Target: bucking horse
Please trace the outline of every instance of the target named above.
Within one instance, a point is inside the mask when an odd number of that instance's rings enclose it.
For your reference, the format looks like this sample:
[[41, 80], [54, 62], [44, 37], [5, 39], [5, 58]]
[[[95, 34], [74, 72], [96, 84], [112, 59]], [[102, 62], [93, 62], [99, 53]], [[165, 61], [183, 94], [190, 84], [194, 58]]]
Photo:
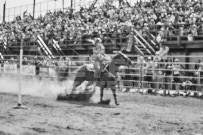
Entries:
[[117, 77], [117, 73], [119, 69], [119, 67], [123, 65], [130, 66], [132, 63], [132, 61], [128, 58], [129, 57], [121, 52], [119, 52], [114, 56], [112, 57], [111, 62], [107, 65], [106, 66], [104, 71], [100, 73], [100, 75], [99, 76], [95, 76], [93, 64], [85, 64], [80, 67], [79, 68], [76, 73], [73, 85], [72, 93], [70, 95], [69, 93], [69, 98], [77, 97], [75, 93], [79, 94], [76, 92], [78, 87], [85, 81], [89, 83], [90, 84], [92, 84], [96, 82], [96, 86], [100, 87], [100, 102], [104, 101], [103, 100], [103, 92], [105, 88], [110, 88], [113, 94], [113, 95], [115, 102], [116, 105], [120, 105], [119, 104], [117, 100], [116, 91]]

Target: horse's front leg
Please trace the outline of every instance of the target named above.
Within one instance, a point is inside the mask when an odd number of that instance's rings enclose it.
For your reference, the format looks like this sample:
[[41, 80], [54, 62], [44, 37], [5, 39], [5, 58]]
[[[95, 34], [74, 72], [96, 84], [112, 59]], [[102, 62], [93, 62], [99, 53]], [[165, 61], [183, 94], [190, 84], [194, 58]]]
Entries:
[[116, 89], [112, 89], [112, 91], [114, 99], [116, 105], [120, 105], [119, 104], [117, 100]]
[[103, 99], [103, 93], [104, 87], [100, 86], [100, 103], [102, 103]]

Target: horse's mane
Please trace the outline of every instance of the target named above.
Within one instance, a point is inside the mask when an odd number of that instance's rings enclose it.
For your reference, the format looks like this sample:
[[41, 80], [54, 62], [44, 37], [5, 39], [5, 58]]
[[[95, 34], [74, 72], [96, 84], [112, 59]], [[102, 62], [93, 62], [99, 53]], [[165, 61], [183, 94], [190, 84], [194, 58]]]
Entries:
[[124, 56], [122, 52], [120, 50], [117, 54], [112, 57], [112, 60], [116, 58], [114, 57], [116, 57], [120, 54]]
[[111, 64], [113, 64], [115, 57], [117, 57], [119, 54], [123, 56], [125, 55], [123, 53], [119, 51], [117, 54], [112, 57], [111, 61], [106, 67], [106, 68], [109, 72], [109, 68]]

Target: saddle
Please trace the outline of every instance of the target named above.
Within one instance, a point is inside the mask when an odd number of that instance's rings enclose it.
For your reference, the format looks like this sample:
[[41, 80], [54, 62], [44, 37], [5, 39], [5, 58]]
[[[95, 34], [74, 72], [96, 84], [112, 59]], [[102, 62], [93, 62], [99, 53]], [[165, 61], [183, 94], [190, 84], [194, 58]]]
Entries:
[[100, 77], [102, 72], [104, 72], [106, 68], [102, 69], [97, 68], [99, 69], [95, 68], [95, 66], [92, 62], [91, 64], [86, 64], [86, 69], [89, 71], [94, 72], [94, 76], [95, 78], [99, 78]]

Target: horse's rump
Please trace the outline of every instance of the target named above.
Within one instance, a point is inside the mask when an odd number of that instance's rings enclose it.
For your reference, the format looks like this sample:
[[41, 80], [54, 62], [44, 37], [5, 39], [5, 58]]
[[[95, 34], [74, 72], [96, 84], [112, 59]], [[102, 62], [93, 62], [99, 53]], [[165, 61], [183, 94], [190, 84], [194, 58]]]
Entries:
[[91, 67], [87, 67], [90, 65], [84, 65], [82, 66], [77, 70], [74, 81], [74, 86], [76, 87], [80, 85], [83, 81], [92, 81], [92, 83], [95, 79], [93, 75], [94, 75], [94, 72], [92, 72], [94, 71], [87, 69]]

